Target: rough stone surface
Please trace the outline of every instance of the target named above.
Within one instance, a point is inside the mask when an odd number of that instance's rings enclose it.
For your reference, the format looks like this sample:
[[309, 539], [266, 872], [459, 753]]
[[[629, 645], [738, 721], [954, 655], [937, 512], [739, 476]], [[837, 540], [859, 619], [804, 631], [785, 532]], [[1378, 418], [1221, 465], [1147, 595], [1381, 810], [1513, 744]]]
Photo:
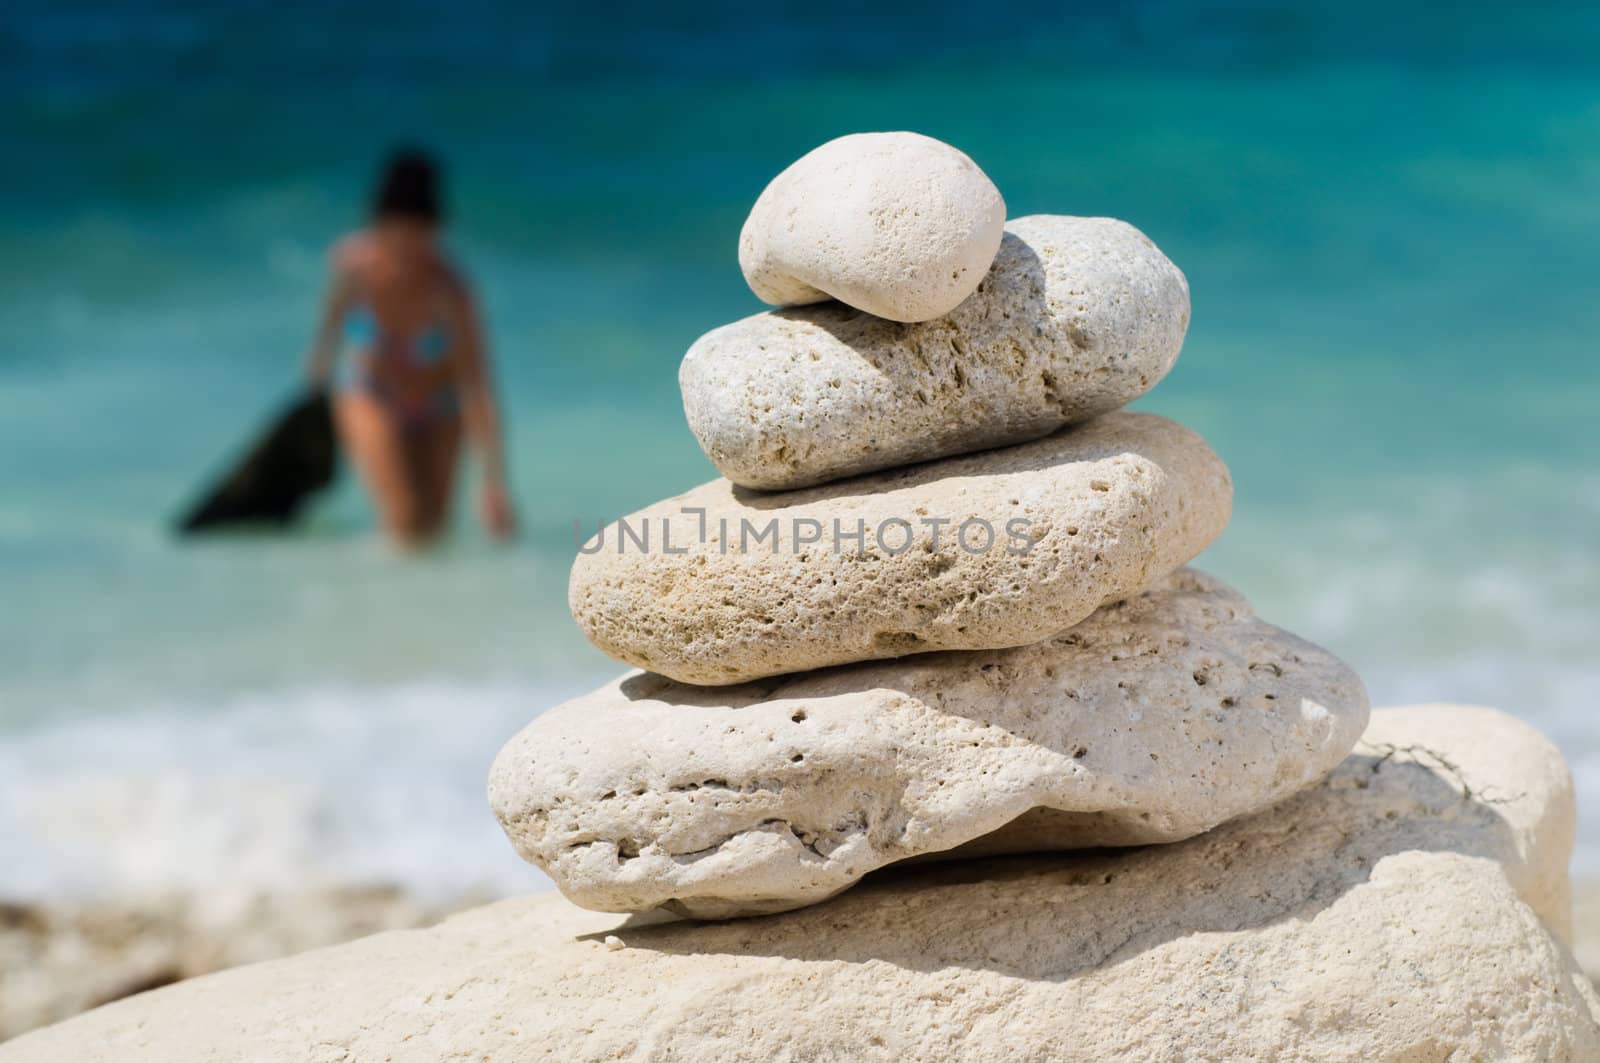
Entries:
[[1600, 986], [1600, 883], [1589, 882], [1580, 884], [1575, 893], [1574, 910], [1575, 925], [1574, 938], [1574, 950], [1580, 966], [1594, 983]]
[[463, 898], [448, 907], [419, 900], [392, 886], [311, 889], [271, 893], [248, 890], [215, 890], [202, 895], [178, 893], [138, 898], [0, 902], [0, 1041], [110, 1001], [159, 986], [238, 965], [276, 958], [390, 929], [429, 925], [451, 910], [482, 903], [486, 897]]
[[922, 322], [948, 313], [971, 294], [988, 271], [998, 249], [1005, 224], [1005, 203], [993, 183], [968, 156], [946, 143], [912, 132], [859, 133], [829, 141], [799, 159], [776, 177], [760, 195], [740, 234], [739, 261], [749, 286], [762, 301], [781, 306], [815, 303], [833, 298], [871, 314], [900, 322]]
[[[636, 539], [612, 525], [587, 544], [573, 567], [568, 600], [577, 623], [599, 648], [621, 661], [686, 682], [722, 685], [813, 668], [934, 650], [999, 648], [1036, 642], [1081, 621], [1102, 604], [1137, 593], [1193, 558], [1222, 532], [1231, 510], [1231, 483], [1225, 466], [1196, 434], [1155, 415], [1118, 412], [1033, 443], [776, 495], [743, 491], [720, 479], [624, 518]], [[770, 524], [775, 538], [757, 539]]]
[[1326, 1061], [1518, 1060], [1575, 1063], [1600, 1058], [1600, 1000], [1541, 920], [1560, 924], [1573, 815], [1570, 782], [1557, 751], [1523, 724], [1487, 709], [1430, 708], [1377, 712], [1364, 744], [1325, 782], [1267, 811], [1178, 844], [1120, 851], [898, 866], [825, 904], [778, 916], [722, 923], [647, 925], [583, 911], [550, 894], [481, 908], [430, 930], [387, 933], [344, 946], [182, 983], [107, 1007], [0, 1047], [4, 1063], [205, 1060], [729, 1060], [1231, 1060]]
[[916, 325], [895, 324], [836, 303], [760, 314], [711, 331], [690, 347], [679, 372], [688, 423], [710, 460], [725, 477], [748, 488], [787, 489], [880, 469], [1024, 441], [1123, 406], [1152, 388], [1176, 361], [1190, 317], [1188, 286], [1181, 272], [1140, 231], [1118, 220], [1039, 215], [1012, 220], [993, 267], [976, 292], [947, 316]]
[[1366, 726], [1369, 704], [1357, 675], [1325, 651], [1256, 619], [1242, 597], [1210, 577], [1186, 568], [1141, 596], [1104, 607], [1080, 624], [1044, 642], [1007, 650], [929, 654], [724, 688], [692, 687], [638, 671], [543, 714], [503, 749], [490, 775], [490, 801], [518, 852], [550, 874], [571, 901], [604, 911], [645, 911], [661, 905], [690, 916], [712, 918], [780, 911], [824, 900], [884, 864], [962, 846], [995, 853], [1170, 842], [1203, 832], [1230, 818], [1266, 807], [1321, 779], [1348, 754]]

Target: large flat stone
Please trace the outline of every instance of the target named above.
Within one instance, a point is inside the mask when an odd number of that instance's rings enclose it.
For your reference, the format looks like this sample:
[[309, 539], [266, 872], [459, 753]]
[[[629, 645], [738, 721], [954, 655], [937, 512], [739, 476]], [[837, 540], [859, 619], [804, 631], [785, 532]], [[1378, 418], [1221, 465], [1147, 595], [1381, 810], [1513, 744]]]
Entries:
[[1057, 637], [1011, 650], [930, 654], [725, 688], [695, 687], [638, 672], [543, 714], [503, 749], [490, 775], [490, 801], [517, 850], [552, 876], [569, 900], [609, 912], [670, 909], [706, 919], [778, 911], [822, 901], [882, 865], [963, 846], [990, 852], [1173, 842], [1276, 802], [1322, 778], [1349, 753], [1366, 724], [1369, 704], [1357, 675], [1327, 652], [1258, 620], [1242, 597], [1202, 573], [1184, 569], [1144, 595], [1104, 608]]
[[758, 297], [774, 305], [810, 304], [833, 298], [880, 317], [903, 322], [925, 321], [949, 313], [974, 291], [993, 263], [1005, 226], [1005, 202], [991, 181], [969, 157], [950, 145], [910, 131], [854, 134], [834, 139], [809, 152], [779, 174], [760, 195], [740, 233], [739, 260], [747, 282]]
[[1581, 1063], [1600, 1058], [1600, 1003], [1551, 929], [1563, 925], [1573, 812], [1570, 782], [1556, 749], [1523, 724], [1487, 709], [1434, 708], [1378, 711], [1362, 746], [1324, 783], [1260, 814], [1175, 845], [1097, 853], [900, 866], [825, 904], [783, 915], [713, 924], [630, 925], [544, 895], [482, 908], [430, 930], [387, 933], [344, 946], [186, 982], [100, 1009], [0, 1047], [3, 1063], [207, 1061], [726, 1060], [1361, 1060], [1373, 1063], [1457, 1059]]
[[832, 665], [936, 650], [1002, 648], [1040, 641], [1087, 617], [1100, 604], [1137, 593], [1196, 556], [1223, 531], [1231, 509], [1232, 486], [1225, 466], [1196, 434], [1155, 415], [1120, 412], [1027, 444], [775, 495], [744, 491], [720, 479], [626, 517], [633, 539], [614, 524], [585, 547], [572, 569], [568, 598], [575, 620], [594, 644], [618, 660], [686, 682], [720, 685]]
[[1172, 368], [1190, 320], [1189, 291], [1182, 273], [1137, 228], [1113, 219], [1038, 215], [1011, 221], [992, 268], [974, 293], [947, 316], [914, 325], [899, 324], [835, 303], [759, 314], [711, 331], [691, 346], [679, 371], [687, 421], [714, 466], [733, 483], [761, 489], [789, 489], [860, 473], [1040, 438], [1062, 426], [1117, 409], [1148, 391]]

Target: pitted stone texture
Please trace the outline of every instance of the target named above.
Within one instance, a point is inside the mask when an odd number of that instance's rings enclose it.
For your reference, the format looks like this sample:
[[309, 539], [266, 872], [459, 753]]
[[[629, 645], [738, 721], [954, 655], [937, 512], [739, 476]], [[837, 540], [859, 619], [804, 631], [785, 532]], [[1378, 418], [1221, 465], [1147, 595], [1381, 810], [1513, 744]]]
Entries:
[[[1120, 412], [1031, 443], [778, 495], [743, 491], [720, 479], [624, 518], [634, 535], [649, 534], [648, 550], [613, 524], [587, 544], [572, 568], [568, 599], [576, 621], [595, 645], [618, 660], [686, 682], [721, 685], [831, 665], [937, 650], [1002, 648], [1040, 641], [1087, 617], [1101, 604], [1137, 593], [1195, 557], [1222, 532], [1231, 510], [1231, 483], [1224, 464], [1196, 434], [1160, 416]], [[849, 535], [865, 530], [864, 549]]]
[[916, 325], [897, 324], [836, 304], [758, 314], [715, 330], [698, 339], [684, 358], [679, 375], [688, 422], [706, 455], [725, 477], [742, 486], [778, 490], [807, 486], [850, 475], [1030, 440], [1125, 405], [1149, 390], [1171, 369], [1178, 356], [1190, 317], [1188, 285], [1180, 271], [1136, 228], [1115, 219], [1037, 215], [1011, 221], [994, 266], [975, 293], [947, 316]]
[[822, 144], [780, 173], [760, 195], [740, 233], [739, 261], [749, 286], [762, 301], [781, 306], [816, 303], [832, 298], [876, 316], [899, 322], [921, 322], [949, 313], [975, 290], [995, 258], [1005, 226], [1005, 203], [993, 183], [967, 155], [946, 143], [912, 132], [857, 133]]
[[1575, 928], [1573, 945], [1579, 964], [1594, 983], [1600, 986], [1600, 886], [1591, 880], [1575, 886], [1574, 907]]
[[0, 1046], [3, 1063], [366, 1060], [834, 1060], [867, 1061], [1155, 1060], [1415, 1063], [1424, 1060], [1518, 1060], [1579, 1063], [1600, 1059], [1600, 1000], [1541, 921], [1565, 917], [1547, 903], [1564, 892], [1573, 814], [1571, 785], [1557, 750], [1520, 722], [1488, 709], [1432, 708], [1378, 711], [1363, 743], [1328, 780], [1267, 811], [1173, 846], [895, 867], [828, 903], [778, 916], [721, 923], [650, 924], [582, 911], [551, 895], [512, 900], [464, 914], [430, 930], [398, 932], [158, 989]]
[[490, 775], [490, 802], [518, 852], [550, 874], [570, 900], [607, 911], [644, 911], [660, 906], [703, 919], [781, 911], [824, 900], [883, 865], [968, 844], [987, 853], [1174, 842], [1280, 800], [1322, 778], [1348, 754], [1367, 724], [1368, 701], [1357, 675], [1326, 652], [1255, 618], [1244, 599], [1207, 575], [1184, 569], [1143, 595], [1106, 607], [1054, 639], [1010, 650], [930, 654], [725, 688], [695, 687], [638, 672], [543, 714], [502, 750]]

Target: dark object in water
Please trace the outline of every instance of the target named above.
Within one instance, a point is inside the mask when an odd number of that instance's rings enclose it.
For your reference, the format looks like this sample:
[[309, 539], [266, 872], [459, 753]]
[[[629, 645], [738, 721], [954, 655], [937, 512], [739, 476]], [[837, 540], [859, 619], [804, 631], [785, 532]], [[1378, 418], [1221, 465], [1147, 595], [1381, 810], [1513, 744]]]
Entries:
[[293, 400], [233, 468], [208, 490], [177, 524], [178, 533], [186, 535], [245, 524], [289, 525], [307, 499], [333, 482], [337, 469], [337, 448], [329, 396], [319, 389]]

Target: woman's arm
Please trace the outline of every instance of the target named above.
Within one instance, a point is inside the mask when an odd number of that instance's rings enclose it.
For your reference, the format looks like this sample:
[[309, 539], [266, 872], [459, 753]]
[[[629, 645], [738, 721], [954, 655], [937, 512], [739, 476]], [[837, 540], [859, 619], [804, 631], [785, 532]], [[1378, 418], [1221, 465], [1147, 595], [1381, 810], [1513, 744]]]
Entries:
[[483, 475], [483, 489], [480, 512], [485, 527], [496, 536], [509, 537], [515, 531], [515, 518], [508, 489], [500, 417], [495, 397], [487, 347], [473, 295], [463, 282], [453, 284], [456, 332], [459, 342], [457, 361], [466, 428], [480, 455]]
[[313, 342], [306, 359], [306, 375], [315, 387], [325, 387], [331, 375], [338, 350], [340, 333], [344, 318], [354, 301], [355, 283], [350, 270], [336, 257], [332, 267], [332, 276], [325, 293]]

